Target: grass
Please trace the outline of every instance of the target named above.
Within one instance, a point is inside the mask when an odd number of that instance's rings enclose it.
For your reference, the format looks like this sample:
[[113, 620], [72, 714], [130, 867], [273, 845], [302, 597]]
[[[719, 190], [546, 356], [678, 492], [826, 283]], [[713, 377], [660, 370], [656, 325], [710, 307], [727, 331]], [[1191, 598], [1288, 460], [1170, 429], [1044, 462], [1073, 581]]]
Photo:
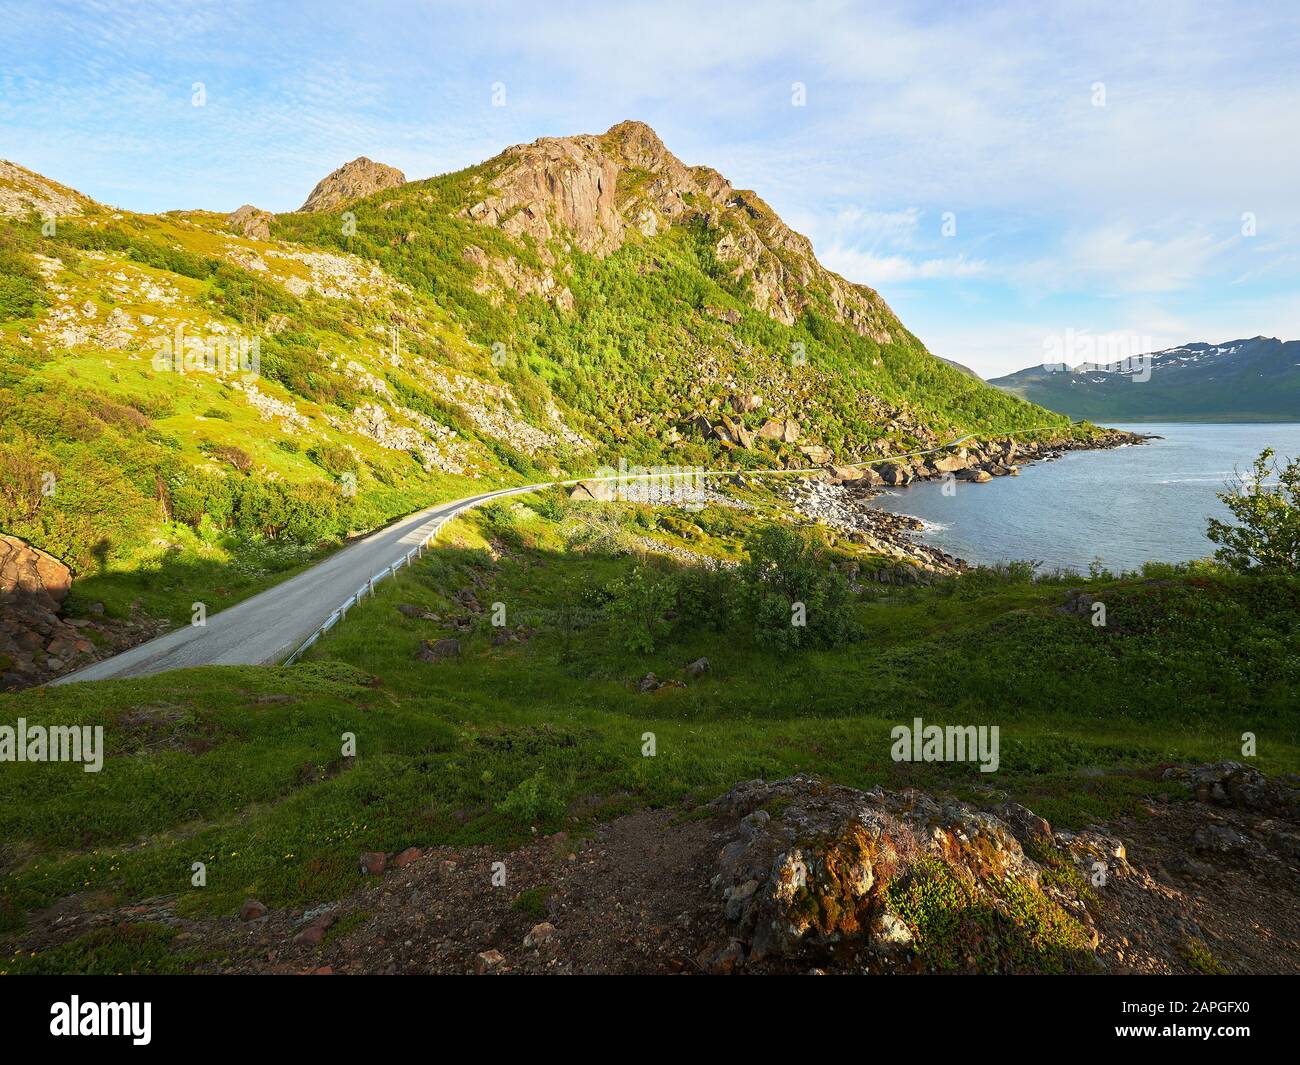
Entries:
[[[1157, 778], [1159, 765], [1239, 758], [1242, 732], [1259, 736], [1258, 767], [1269, 772], [1300, 769], [1295, 581], [1172, 572], [1158, 581], [1136, 577], [1035, 581], [1016, 570], [979, 578], [970, 585], [868, 589], [852, 600], [861, 635], [844, 647], [767, 651], [744, 632], [670, 618], [667, 633], [647, 655], [617, 644], [600, 605], [605, 587], [639, 563], [618, 547], [570, 549], [600, 515], [618, 531], [638, 530], [637, 508], [595, 505], [586, 510], [545, 500], [500, 505], [449, 526], [442, 548], [388, 582], [296, 667], [208, 667], [159, 676], [60, 687], [0, 697], [0, 720], [106, 725], [107, 760], [100, 775], [63, 765], [12, 764], [0, 776], [0, 927], [18, 931], [29, 913], [70, 897], [129, 901], [174, 895], [181, 913], [234, 914], [249, 895], [277, 908], [339, 898], [359, 885], [358, 853], [418, 846], [487, 844], [508, 849], [540, 831], [580, 832], [605, 816], [711, 798], [739, 780], [811, 771], [848, 786], [921, 787], [984, 803], [1010, 797], [1066, 828], [1140, 812], [1142, 798], [1181, 792]], [[918, 716], [932, 724], [997, 724], [1001, 731], [1001, 769], [984, 775], [974, 764], [894, 763], [890, 728]], [[1023, 912], [1023, 949], [1068, 963], [1070, 931], [1051, 913]], [[1109, 606], [1106, 630], [1059, 611], [1067, 587], [1085, 587]], [[700, 655], [710, 658], [711, 672], [682, 686], [639, 695], [635, 684], [647, 671], [669, 680]], [[718, 556], [733, 556], [750, 514], [705, 514], [701, 522], [735, 534], [709, 543]], [[421, 640], [459, 638], [462, 655], [438, 664], [417, 661]], [[484, 610], [467, 632], [454, 629], [459, 590], [470, 589]], [[488, 619], [499, 602], [509, 628], [532, 630], [527, 640], [498, 642]], [[432, 611], [441, 621], [410, 619], [396, 609], [407, 602]], [[196, 860], [207, 864], [207, 887], [189, 884]], [[1003, 968], [1028, 964], [1017, 954], [985, 960]], [[1009, 895], [997, 920], [1029, 904]], [[356, 736], [356, 757], [342, 753], [347, 732]], [[656, 756], [642, 755], [647, 732], [654, 735]]]

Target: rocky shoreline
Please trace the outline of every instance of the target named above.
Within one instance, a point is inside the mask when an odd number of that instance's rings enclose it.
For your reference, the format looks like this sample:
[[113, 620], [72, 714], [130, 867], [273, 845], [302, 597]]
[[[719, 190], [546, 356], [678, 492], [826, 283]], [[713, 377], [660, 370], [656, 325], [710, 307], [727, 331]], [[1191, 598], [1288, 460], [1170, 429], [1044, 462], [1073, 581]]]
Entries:
[[1016, 476], [1024, 466], [1058, 459], [1069, 451], [1110, 449], [1144, 443], [1152, 437], [1119, 430], [1104, 430], [1092, 441], [1017, 442], [1012, 436], [960, 447], [940, 454], [881, 461], [869, 466], [827, 466], [824, 470], [789, 487], [784, 493], [798, 515], [842, 531], [850, 541], [901, 563], [869, 576], [882, 583], [908, 583], [922, 579], [923, 574], [943, 575], [965, 573], [969, 563], [914, 538], [927, 527], [921, 519], [872, 507], [868, 504], [885, 488], [905, 486], [918, 481], [944, 479], [982, 483], [1001, 476]]

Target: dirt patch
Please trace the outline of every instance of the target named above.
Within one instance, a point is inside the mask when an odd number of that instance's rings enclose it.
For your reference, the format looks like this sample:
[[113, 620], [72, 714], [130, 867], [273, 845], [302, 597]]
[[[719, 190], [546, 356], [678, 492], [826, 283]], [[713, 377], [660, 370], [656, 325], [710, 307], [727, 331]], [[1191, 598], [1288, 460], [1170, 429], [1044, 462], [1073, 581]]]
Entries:
[[[860, 972], [868, 967], [850, 950], [824, 956], [747, 958], [723, 912], [714, 880], [722, 860], [718, 845], [736, 823], [714, 809], [639, 811], [596, 826], [587, 837], [543, 836], [511, 852], [491, 847], [409, 849], [396, 855], [365, 855], [372, 873], [345, 899], [311, 908], [263, 911], [246, 904], [245, 917], [178, 918], [171, 897], [115, 908], [105, 898], [69, 898], [33, 918], [9, 947], [36, 952], [109, 924], [155, 921], [178, 931], [173, 947], [205, 958], [198, 971], [229, 973], [557, 973], [664, 974], [728, 971], [741, 973]], [[1300, 828], [1290, 809], [1250, 809], [1203, 798], [1152, 800], [1142, 817], [1115, 821], [1094, 831], [1123, 847], [1106, 851], [1105, 883], [1093, 885], [1089, 910], [1098, 936], [1094, 951], [1100, 970], [1109, 973], [1300, 973]], [[917, 955], [903, 951], [883, 970], [873, 961], [871, 971], [925, 971]], [[1015, 831], [1050, 832], [1050, 827], [1027, 812]]]

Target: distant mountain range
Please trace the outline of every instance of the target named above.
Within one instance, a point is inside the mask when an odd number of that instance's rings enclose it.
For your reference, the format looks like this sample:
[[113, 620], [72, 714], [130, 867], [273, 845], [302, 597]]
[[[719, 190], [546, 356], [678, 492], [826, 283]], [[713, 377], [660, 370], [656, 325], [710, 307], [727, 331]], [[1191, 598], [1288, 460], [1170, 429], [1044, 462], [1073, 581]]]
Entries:
[[1259, 336], [1221, 344], [1193, 343], [1106, 365], [1086, 363], [1073, 368], [1050, 369], [1045, 366], [1030, 367], [988, 382], [1032, 402], [1075, 417], [1101, 422], [1130, 421], [1300, 421], [1300, 342]]

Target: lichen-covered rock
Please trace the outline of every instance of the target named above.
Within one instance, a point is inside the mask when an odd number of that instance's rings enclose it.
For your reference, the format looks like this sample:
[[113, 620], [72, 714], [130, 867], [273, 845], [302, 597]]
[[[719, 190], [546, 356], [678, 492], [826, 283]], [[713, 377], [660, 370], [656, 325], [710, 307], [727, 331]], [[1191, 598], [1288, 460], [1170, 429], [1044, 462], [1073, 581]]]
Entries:
[[1014, 824], [964, 803], [938, 800], [919, 792], [860, 791], [801, 775], [772, 782], [750, 781], [735, 786], [711, 805], [714, 813], [729, 825], [719, 835], [716, 869], [711, 882], [731, 938], [744, 946], [748, 963], [771, 958], [806, 960], [826, 953], [867, 957], [873, 967], [920, 965], [936, 968], [1049, 969], [1087, 969], [1096, 938], [1085, 907], [1063, 890], [1059, 878], [1046, 886], [1041, 865], [1026, 853], [1020, 837], [1055, 854], [1049, 825], [1022, 807], [1006, 808]]

